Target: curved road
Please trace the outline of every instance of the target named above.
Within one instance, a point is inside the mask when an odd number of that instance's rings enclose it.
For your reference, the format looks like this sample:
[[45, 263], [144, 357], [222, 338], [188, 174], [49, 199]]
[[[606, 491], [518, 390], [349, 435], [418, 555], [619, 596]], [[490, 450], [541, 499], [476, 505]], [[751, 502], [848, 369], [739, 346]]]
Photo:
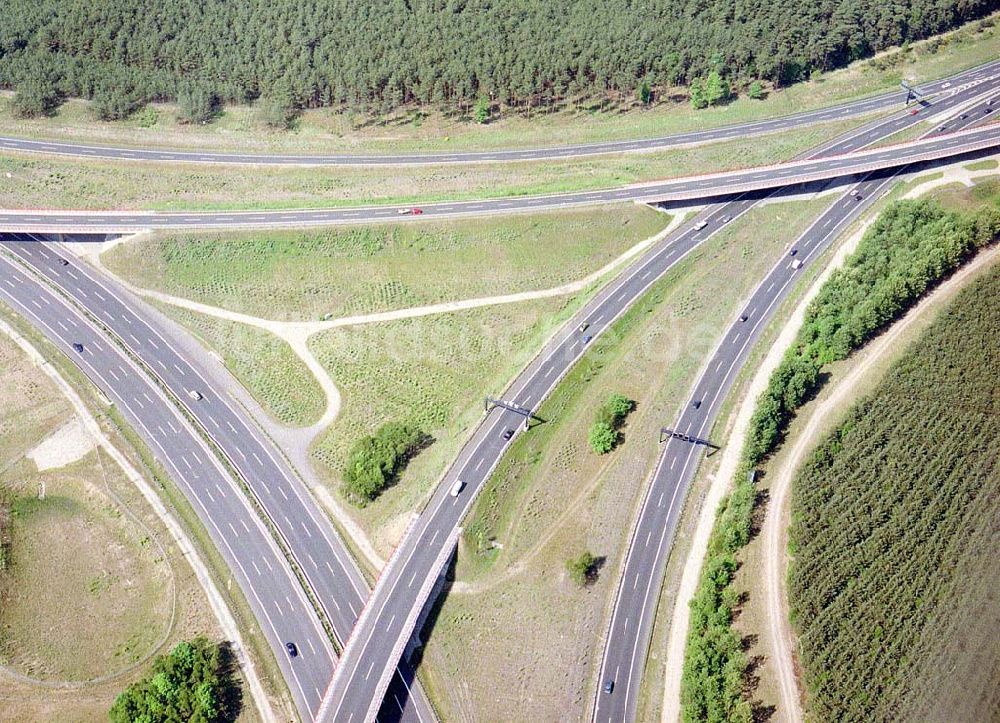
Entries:
[[[401, 643], [411, 635], [414, 612], [424, 602], [421, 584], [439, 574], [441, 557], [479, 490], [500, 460], [509, 442], [502, 437], [505, 430], [520, 430], [524, 417], [506, 408], [494, 408], [483, 419], [444, 476], [418, 520], [399, 546], [377, 585], [336, 670], [329, 700], [325, 703], [320, 719], [347, 722], [367, 720], [374, 716], [373, 701], [377, 701], [384, 681], [379, 678], [379, 672], [392, 669]], [[650, 250], [606, 287], [571, 320], [516, 379], [504, 395], [504, 400], [527, 410], [536, 408], [585, 351], [585, 335], [596, 336], [605, 330], [663, 274], [727, 222], [754, 206], [755, 200], [741, 199], [715, 208], [699, 219], [706, 224], [700, 229], [690, 225]], [[851, 196], [837, 205], [835, 215], [823, 231], [838, 229], [866, 203], [863, 191], [861, 202]], [[893, 118], [882, 123], [882, 138], [901, 129]], [[957, 107], [971, 98], [954, 98], [950, 107]], [[912, 126], [918, 119], [914, 116], [903, 116], [903, 122]], [[814, 251], [806, 247], [800, 257], [807, 260]], [[750, 316], [762, 313], [765, 307], [754, 307]], [[450, 494], [460, 480], [462, 484], [457, 495]], [[714, 406], [706, 404], [700, 414], [707, 414]], [[578, 331], [582, 322], [589, 324], [584, 334]], [[854, 144], [853, 135], [842, 141]], [[796, 165], [813, 163], [809, 159]]]
[[[534, 149], [388, 155], [382, 154], [276, 154], [202, 151], [192, 150], [108, 147], [49, 140], [36, 140], [14, 137], [0, 137], [0, 149], [100, 159], [144, 161], [298, 166], [349, 166], [447, 164], [550, 160], [616, 153], [658, 150], [784, 131], [798, 127], [894, 109], [905, 96], [901, 89], [812, 111], [749, 123], [638, 140], [627, 140]], [[994, 61], [949, 77], [917, 86], [924, 95], [928, 96], [950, 90], [965, 83], [978, 81], [995, 73], [1000, 66], [1000, 61]]]
[[[822, 253], [861, 212], [890, 190], [901, 169], [871, 175], [863, 179], [830, 205], [790, 247], [755, 290], [720, 341], [694, 387], [693, 394], [670, 429], [682, 435], [668, 437], [646, 489], [640, 513], [630, 535], [602, 659], [599, 685], [595, 693], [593, 715], [594, 722], [627, 722], [637, 720], [638, 698], [659, 597], [674, 535], [688, 489], [696, 473], [705, 446], [690, 439], [702, 440], [710, 433], [719, 410], [754, 345], [779, 304], [786, 298], [801, 270]], [[981, 114], [965, 113], [966, 117], [948, 122], [953, 129], [969, 126], [981, 120]], [[610, 682], [611, 694], [604, 689]]]
[[[302, 720], [312, 721], [330, 680], [335, 662], [334, 651], [310, 604], [270, 534], [204, 441], [158, 386], [98, 329], [90, 320], [10, 258], [0, 252], [0, 298], [42, 332], [58, 348], [63, 351], [114, 404], [144, 440], [190, 502], [233, 575], [250, 606], [284, 676]], [[297, 641], [300, 657], [291, 661], [284, 649], [286, 641]], [[35, 253], [55, 257], [39, 245]], [[81, 354], [72, 349], [74, 342], [84, 345]]]
[[[426, 204], [420, 216], [398, 216], [396, 208], [384, 206], [310, 210], [148, 213], [140, 212], [0, 211], [0, 231], [90, 232], [125, 233], [146, 229], [241, 228], [300, 227], [454, 217], [546, 210], [629, 201], [648, 202], [713, 199], [751, 191], [760, 191], [897, 167], [928, 160], [939, 159], [1000, 146], [1000, 123], [872, 150], [824, 157], [696, 177], [687, 177], [621, 188], [532, 197]], [[872, 141], [875, 130], [861, 136], [851, 136], [842, 150]], [[976, 88], [978, 92], [997, 87], [1000, 78], [992, 78]], [[941, 101], [922, 111], [927, 116], [933, 115], [948, 104]], [[905, 128], [905, 116], [892, 121]]]
[[[30, 234], [4, 238], [1, 247], [69, 297], [118, 340], [164, 386], [170, 390], [222, 452], [250, 490], [254, 501], [272, 524], [286, 552], [291, 555], [340, 642], [346, 641], [370, 590], [344, 544], [279, 451], [237, 404], [218, 391], [226, 388], [221, 367], [199, 364], [197, 353], [190, 353], [177, 330], [157, 322], [157, 315], [107, 274], [59, 253], [58, 247]], [[299, 706], [304, 718], [316, 712], [321, 695], [332, 676], [335, 657], [327, 656], [322, 663], [308, 659], [308, 653], [330, 642], [311, 635], [286, 638], [276, 651], [279, 661], [287, 661], [283, 642], [294, 641], [300, 651], [291, 668], [310, 666], [313, 682]], [[229, 536], [227, 544], [234, 544], [237, 566], [263, 576], [250, 579], [257, 586], [246, 593], [268, 594], [279, 603], [268, 613], [281, 615], [286, 612], [284, 598], [293, 598], [286, 577], [271, 578], [272, 565], [260, 565], [240, 538]], [[418, 687], [416, 696], [407, 691], [413, 672], [405, 665], [396, 680], [383, 719], [433, 720], [431, 708]], [[104, 383], [155, 386], [146, 375], [138, 380], [134, 366], [120, 362], [103, 371]], [[146, 425], [152, 430], [164, 430], [176, 409], [162, 406], [162, 394], [156, 402], [139, 400], [140, 410], [159, 422]], [[24, 308], [39, 305], [33, 294], [43, 285], [26, 281], [4, 290]], [[212, 513], [206, 523], [246, 534], [226, 510]], [[42, 330], [56, 330], [64, 347], [73, 343], [77, 328], [63, 329], [58, 320]], [[213, 503], [211, 489], [191, 499], [193, 505]], [[312, 609], [295, 604], [293, 615], [316, 619]], [[113, 343], [99, 342], [106, 354], [126, 355]], [[65, 314], [70, 303], [46, 304], [47, 309]], [[71, 355], [71, 360], [82, 361], [91, 353], [91, 344], [86, 344], [83, 356]], [[166, 441], [155, 435], [149, 441], [154, 447]], [[196, 390], [202, 398], [193, 400], [187, 392]], [[293, 579], [299, 597], [303, 594], [298, 580]], [[169, 450], [176, 443], [171, 436]]]

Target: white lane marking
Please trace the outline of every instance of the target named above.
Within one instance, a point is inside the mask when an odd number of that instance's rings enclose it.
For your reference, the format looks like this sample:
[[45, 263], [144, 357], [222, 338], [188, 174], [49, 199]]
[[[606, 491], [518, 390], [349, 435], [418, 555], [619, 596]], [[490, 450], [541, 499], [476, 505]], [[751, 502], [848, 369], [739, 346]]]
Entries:
[[250, 531], [250, 529], [245, 521], [241, 518], [240, 522], [248, 534]]
[[173, 365], [176, 370], [183, 376], [185, 375], [185, 374], [184, 370], [175, 363]]
[[300, 522], [300, 524], [303, 529], [309, 538], [312, 538], [312, 534], [308, 527], [306, 526], [304, 522]]
[[255, 561], [251, 559], [251, 563], [255, 570], [258, 576], [262, 575], [262, 572]]
[[231, 522], [227, 523], [231, 530], [234, 536], [238, 538], [240, 536], [239, 535], [236, 529]]

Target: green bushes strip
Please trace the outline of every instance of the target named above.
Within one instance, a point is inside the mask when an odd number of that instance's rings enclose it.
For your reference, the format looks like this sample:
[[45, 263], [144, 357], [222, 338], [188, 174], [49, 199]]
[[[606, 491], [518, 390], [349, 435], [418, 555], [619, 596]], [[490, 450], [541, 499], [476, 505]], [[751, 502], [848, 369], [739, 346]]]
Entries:
[[914, 302], [981, 248], [1000, 237], [1000, 210], [989, 206], [972, 213], [947, 212], [936, 201], [900, 201], [887, 208], [863, 237], [856, 252], [829, 278], [806, 311], [803, 327], [758, 400], [742, 454], [734, 492], [720, 505], [697, 591], [693, 599], [681, 688], [682, 713], [684, 721], [750, 721], [753, 712], [744, 694], [747, 662], [739, 637], [730, 625], [737, 595], [731, 584], [737, 568], [735, 553], [749, 541], [755, 491], [749, 473], [777, 447], [795, 411], [816, 392], [822, 382], [821, 371], [826, 364], [845, 358], [912, 306]]
[[400, 423], [387, 423], [378, 429], [375, 434], [358, 440], [350, 450], [344, 472], [344, 492], [352, 502], [362, 506], [372, 501], [388, 486], [393, 482], [408, 460], [426, 441], [426, 435], [416, 428]]

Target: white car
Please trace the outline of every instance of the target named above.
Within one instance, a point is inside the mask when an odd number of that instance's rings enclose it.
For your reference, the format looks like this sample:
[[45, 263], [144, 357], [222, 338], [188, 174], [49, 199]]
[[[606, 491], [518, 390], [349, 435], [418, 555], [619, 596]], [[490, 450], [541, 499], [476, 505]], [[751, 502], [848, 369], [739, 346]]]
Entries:
[[187, 393], [190, 398], [195, 401], [199, 401], [204, 397], [199, 391], [192, 389], [187, 391]]
[[464, 487], [465, 483], [459, 478], [453, 485], [450, 491], [450, 495], [453, 497], [457, 497]]
[[703, 229], [707, 226], [707, 221], [704, 221], [704, 220], [697, 223], [693, 227], [695, 231], [699, 231]]

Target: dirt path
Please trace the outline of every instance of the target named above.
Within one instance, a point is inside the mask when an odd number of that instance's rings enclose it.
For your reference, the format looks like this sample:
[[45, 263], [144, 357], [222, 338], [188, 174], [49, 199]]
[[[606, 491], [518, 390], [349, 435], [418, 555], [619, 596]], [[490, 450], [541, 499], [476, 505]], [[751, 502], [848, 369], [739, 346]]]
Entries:
[[0, 320], [0, 333], [9, 337], [49, 376], [68, 400], [86, 432], [122, 469], [166, 527], [191, 567], [215, 615], [221, 630], [232, 645], [234, 654], [246, 680], [249, 692], [262, 721], [277, 720], [273, 712], [254, 665], [247, 654], [240, 630], [230, 609], [212, 580], [207, 567], [181, 525], [169, 511], [143, 476], [109, 440], [76, 391], [42, 355], [31, 342], [6, 323]]
[[[843, 243], [821, 275], [817, 278], [784, 326], [750, 383], [738, 407], [733, 425], [724, 443], [719, 468], [704, 499], [690, 550], [684, 564], [680, 586], [672, 615], [665, 667], [665, 680], [661, 719], [666, 723], [673, 723], [680, 718], [680, 684], [689, 619], [688, 601], [693, 598], [718, 505], [728, 489], [735, 473], [756, 400], [766, 387], [769, 377], [794, 339], [802, 323], [806, 307], [832, 272], [841, 266], [847, 255], [855, 249], [872, 218]], [[775, 663], [781, 695], [782, 720], [799, 723], [803, 718], [792, 658], [793, 640], [787, 625], [787, 609], [774, 607], [769, 597], [769, 617], [778, 619], [775, 624], [784, 625], [784, 631], [769, 629], [768, 638], [771, 658]], [[997, 175], [997, 169], [970, 171], [963, 166], [944, 168], [942, 178], [927, 181], [906, 192], [905, 198], [915, 198], [935, 188], [957, 182], [970, 187], [977, 178]], [[769, 591], [772, 583], [778, 586], [777, 596], [782, 602], [784, 578], [769, 568], [766, 573], [777, 575], [766, 580]], [[783, 548], [779, 542], [775, 553], [766, 555], [769, 564], [781, 561], [780, 569], [785, 570]], [[771, 510], [782, 510], [781, 501], [774, 499], [771, 504]], [[778, 515], [770, 514], [765, 521], [765, 532], [770, 521]]]
[[767, 515], [762, 531], [765, 546], [764, 559], [764, 577], [768, 610], [766, 635], [772, 659], [778, 669], [782, 698], [785, 703], [791, 698], [798, 699], [792, 656], [796, 641], [789, 623], [785, 577], [789, 560], [787, 553], [788, 498], [794, 473], [822, 435], [832, 415], [840, 415], [843, 405], [855, 397], [860, 381], [891, 352], [901, 335], [925, 314], [949, 300], [972, 276], [1000, 259], [1000, 247], [993, 247], [978, 256], [925, 298], [884, 334], [867, 346], [864, 357], [844, 379], [837, 383], [828, 397], [815, 407], [802, 430], [798, 434], [790, 453], [779, 468], [773, 471], [775, 479], [771, 487], [771, 514]]
[[[313, 335], [330, 329], [384, 322], [459, 311], [483, 307], [556, 297], [578, 292], [624, 264], [672, 232], [684, 218], [684, 213], [675, 213], [665, 228], [657, 234], [638, 243], [598, 270], [578, 280], [552, 288], [505, 295], [475, 298], [364, 315], [344, 317], [322, 321], [276, 321], [253, 316], [135, 286], [108, 270], [100, 261], [100, 254], [111, 246], [106, 245], [89, 256], [93, 263], [138, 295], [192, 311], [265, 330], [286, 342], [309, 369], [327, 396], [327, 406], [319, 421], [296, 431], [310, 441], [329, 426], [337, 417], [340, 407], [340, 394], [333, 380], [308, 347], [308, 340]], [[122, 242], [116, 239], [111, 245]]]

